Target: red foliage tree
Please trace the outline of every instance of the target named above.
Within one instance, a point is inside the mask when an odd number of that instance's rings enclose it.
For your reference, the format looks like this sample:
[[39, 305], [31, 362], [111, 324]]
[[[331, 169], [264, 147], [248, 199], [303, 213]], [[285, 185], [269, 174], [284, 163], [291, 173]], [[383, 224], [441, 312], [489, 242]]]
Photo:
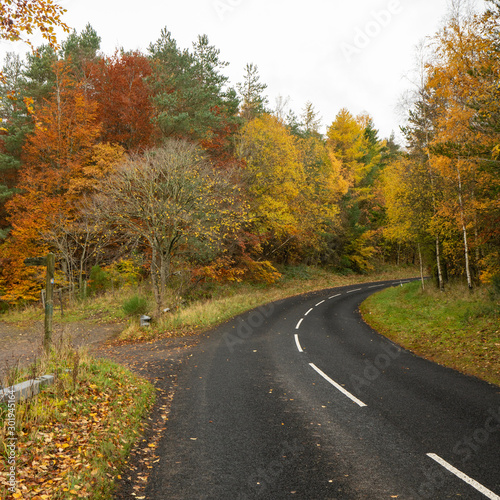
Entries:
[[101, 140], [105, 142], [116, 143], [122, 146], [128, 151], [136, 151], [148, 148], [154, 141], [152, 119], [151, 91], [146, 82], [146, 78], [152, 73], [148, 58], [137, 52], [130, 53], [117, 53], [113, 56], [90, 62], [87, 71], [92, 82], [92, 99], [98, 103], [98, 119], [102, 123]]

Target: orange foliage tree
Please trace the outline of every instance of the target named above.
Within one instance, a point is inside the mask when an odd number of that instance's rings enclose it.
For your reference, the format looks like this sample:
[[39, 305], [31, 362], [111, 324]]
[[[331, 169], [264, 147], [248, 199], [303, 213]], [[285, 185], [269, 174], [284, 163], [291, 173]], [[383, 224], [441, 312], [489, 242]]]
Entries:
[[12, 228], [9, 240], [2, 248], [2, 255], [8, 259], [8, 266], [4, 266], [0, 280], [0, 286], [4, 291], [3, 299], [16, 302], [35, 299], [34, 293], [41, 288], [41, 283], [33, 283], [34, 272], [23, 265], [24, 258], [44, 253], [49, 249], [43, 238], [44, 232], [54, 227], [62, 214], [69, 216], [74, 209], [76, 198], [75, 191], [69, 188], [77, 179], [85, 177], [85, 167], [91, 163], [93, 149], [100, 132], [100, 126], [96, 120], [97, 112], [97, 104], [89, 101], [77, 83], [71, 79], [68, 64], [64, 62], [57, 62], [54, 68], [56, 79], [55, 89], [49, 100], [35, 114], [36, 125], [35, 130], [28, 138], [23, 150], [19, 187], [21, 192], [13, 197], [7, 204]]
[[[464, 17], [456, 14], [436, 36], [436, 57], [428, 67], [428, 87], [437, 107], [436, 133], [431, 146], [433, 164], [443, 179], [447, 192], [440, 209], [441, 216], [448, 221], [450, 231], [461, 235], [462, 256], [455, 267], [457, 274], [464, 274], [471, 289], [474, 278], [478, 279], [481, 272], [485, 271], [484, 263], [490, 253], [499, 256], [499, 237], [498, 224], [491, 225], [491, 218], [499, 220], [498, 192], [500, 188], [496, 151], [500, 142], [498, 91], [498, 80], [500, 76], [500, 56], [498, 52], [498, 24], [500, 13], [490, 11], [485, 14]], [[457, 239], [455, 245], [450, 245], [451, 259], [458, 254]]]

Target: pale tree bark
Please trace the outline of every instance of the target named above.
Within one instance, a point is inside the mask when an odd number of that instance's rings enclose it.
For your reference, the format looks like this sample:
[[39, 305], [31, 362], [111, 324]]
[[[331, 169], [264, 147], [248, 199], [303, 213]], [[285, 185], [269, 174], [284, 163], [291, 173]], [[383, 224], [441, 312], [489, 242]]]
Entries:
[[425, 290], [425, 283], [423, 269], [423, 262], [421, 250], [420, 242], [418, 242], [417, 245], [419, 259], [420, 273], [421, 278], [422, 290]]
[[[440, 241], [439, 234], [436, 230], [435, 242], [436, 250], [436, 262], [438, 277], [438, 285], [440, 290], [444, 292], [444, 283], [442, 273], [440, 253]], [[435, 188], [433, 174], [431, 164], [431, 159], [429, 151], [427, 149], [427, 156], [428, 172], [431, 188], [432, 202], [434, 215], [438, 214], [437, 213], [437, 206], [435, 194]]]
[[460, 215], [464, 244], [465, 267], [468, 287], [471, 291], [473, 287], [470, 270], [469, 255], [468, 245], [467, 230], [465, 216], [464, 206], [462, 192], [462, 183], [460, 169], [457, 161], [457, 170], [458, 192]]
[[441, 267], [440, 252], [440, 244], [439, 235], [436, 235], [436, 260], [437, 264], [438, 280], [439, 287], [442, 292], [444, 289], [444, 285]]

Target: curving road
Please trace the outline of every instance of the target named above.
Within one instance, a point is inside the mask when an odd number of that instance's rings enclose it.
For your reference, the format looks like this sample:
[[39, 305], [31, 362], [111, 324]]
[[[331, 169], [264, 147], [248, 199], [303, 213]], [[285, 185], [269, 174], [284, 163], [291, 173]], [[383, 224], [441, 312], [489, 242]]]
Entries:
[[421, 499], [500, 499], [500, 388], [434, 364], [401, 349], [368, 327], [359, 316], [358, 306], [368, 295], [386, 286], [400, 286], [400, 282], [382, 282], [333, 289], [283, 300], [245, 314], [207, 334], [194, 351], [179, 377], [179, 388], [172, 405], [168, 429], [159, 449], [161, 459], [153, 473], [146, 494], [146, 499], [228, 499]]

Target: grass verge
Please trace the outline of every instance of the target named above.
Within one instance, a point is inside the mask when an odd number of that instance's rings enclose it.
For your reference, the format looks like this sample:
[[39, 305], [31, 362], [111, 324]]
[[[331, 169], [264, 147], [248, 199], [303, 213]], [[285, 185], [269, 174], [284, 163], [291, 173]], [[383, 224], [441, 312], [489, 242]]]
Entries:
[[[54, 350], [50, 357], [35, 364], [32, 371], [58, 374], [55, 384], [44, 389], [36, 398], [17, 404], [10, 412], [7, 404], [0, 404], [0, 441], [3, 445], [0, 450], [0, 498], [16, 498], [40, 500], [50, 499], [87, 498], [112, 499], [114, 484], [133, 444], [140, 434], [142, 420], [154, 403], [155, 389], [151, 384], [117, 364], [105, 359], [96, 359], [74, 350]], [[13, 492], [9, 474], [13, 470], [15, 474], [16, 486]], [[9, 426], [9, 418], [15, 412], [15, 432]], [[13, 443], [15, 448], [6, 446]]]
[[284, 270], [282, 280], [274, 285], [253, 285], [246, 283], [237, 283], [219, 286], [216, 293], [209, 299], [199, 300], [185, 305], [172, 313], [168, 313], [147, 328], [140, 327], [137, 320], [131, 321], [118, 338], [123, 341], [145, 341], [161, 336], [181, 336], [188, 332], [203, 331], [216, 326], [236, 316], [252, 309], [271, 302], [304, 293], [340, 286], [346, 286], [357, 283], [409, 277], [418, 273], [417, 269], [410, 267], [389, 267], [379, 272], [367, 275], [352, 275], [348, 276], [335, 274], [318, 268], [300, 266]]
[[378, 331], [402, 346], [425, 358], [495, 384], [500, 385], [500, 304], [489, 297], [487, 289], [476, 290], [472, 293], [464, 286], [456, 284], [443, 293], [429, 285], [423, 292], [419, 282], [413, 282], [404, 286], [387, 289], [370, 296], [361, 306], [361, 311], [366, 322]]

